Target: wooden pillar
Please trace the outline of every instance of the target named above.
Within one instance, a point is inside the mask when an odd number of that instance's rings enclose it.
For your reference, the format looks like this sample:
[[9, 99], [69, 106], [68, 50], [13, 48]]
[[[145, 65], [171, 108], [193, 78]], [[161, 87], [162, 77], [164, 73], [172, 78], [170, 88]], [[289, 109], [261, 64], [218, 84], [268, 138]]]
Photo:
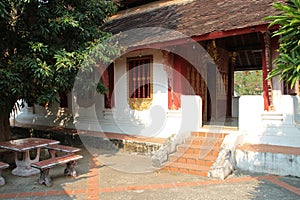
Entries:
[[230, 53], [230, 61], [229, 65], [228, 80], [229, 81], [228, 86], [228, 94], [227, 100], [228, 98], [227, 107], [228, 107], [227, 112], [227, 116], [232, 116], [232, 98], [234, 95], [234, 70], [236, 62], [237, 56], [238, 55], [237, 52], [234, 52]]
[[174, 57], [174, 90], [175, 104], [178, 108], [181, 107], [181, 94], [185, 94], [184, 79], [186, 73], [185, 70], [186, 70], [184, 67], [183, 59], [179, 56], [175, 54]]
[[262, 46], [262, 67], [263, 85], [263, 90], [264, 106], [264, 110], [269, 110], [270, 104], [270, 96], [269, 92], [270, 92], [269, 88], [270, 86], [268, 80], [266, 79], [270, 68], [270, 34], [269, 32], [265, 32], [263, 33]]
[[174, 76], [173, 72], [174, 68], [174, 57], [173, 53], [164, 50], [162, 51], [163, 55], [163, 67], [165, 72], [166, 72], [168, 80], [168, 109], [173, 110], [177, 109], [177, 106], [181, 106], [179, 105], [175, 106], [175, 102], [174, 85]]
[[99, 68], [101, 77], [101, 80], [104, 85], [108, 90], [104, 93], [105, 104], [105, 108], [110, 108], [114, 107], [114, 99], [113, 95], [114, 85], [114, 63], [112, 63], [108, 66], [107, 66], [104, 64], [99, 64]]

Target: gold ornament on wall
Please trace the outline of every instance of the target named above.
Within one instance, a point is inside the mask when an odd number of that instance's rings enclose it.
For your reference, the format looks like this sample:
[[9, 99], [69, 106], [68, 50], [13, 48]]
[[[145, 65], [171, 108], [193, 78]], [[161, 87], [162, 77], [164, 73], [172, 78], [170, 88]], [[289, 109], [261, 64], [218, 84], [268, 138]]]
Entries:
[[132, 110], [136, 110], [140, 111], [149, 109], [152, 103], [153, 98], [129, 98], [129, 105]]

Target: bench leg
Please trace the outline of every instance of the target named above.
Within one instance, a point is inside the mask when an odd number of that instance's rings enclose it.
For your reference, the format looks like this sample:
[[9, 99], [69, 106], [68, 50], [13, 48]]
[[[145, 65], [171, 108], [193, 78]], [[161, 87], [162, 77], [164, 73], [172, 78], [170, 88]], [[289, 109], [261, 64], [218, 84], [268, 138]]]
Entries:
[[50, 168], [48, 168], [46, 169], [40, 170], [40, 173], [39, 184], [45, 184], [47, 186], [52, 186], [52, 181], [49, 174], [50, 170]]
[[1, 176], [2, 172], [2, 169], [0, 169], [0, 186], [4, 185], [5, 183], [5, 179]]
[[67, 163], [66, 166], [65, 170], [64, 171], [64, 175], [68, 176], [72, 176], [74, 179], [77, 175], [75, 168], [76, 163], [77, 165], [76, 161], [71, 161]]
[[36, 158], [33, 160], [30, 159], [30, 154], [29, 150], [28, 150], [24, 152], [20, 152], [21, 154], [21, 158], [19, 161], [18, 154], [20, 153], [16, 152], [15, 153], [15, 160], [16, 168], [12, 170], [12, 173], [13, 175], [25, 177], [35, 175], [39, 173], [39, 170], [31, 167], [31, 163], [37, 162], [39, 159], [40, 152], [40, 148], [38, 148]]

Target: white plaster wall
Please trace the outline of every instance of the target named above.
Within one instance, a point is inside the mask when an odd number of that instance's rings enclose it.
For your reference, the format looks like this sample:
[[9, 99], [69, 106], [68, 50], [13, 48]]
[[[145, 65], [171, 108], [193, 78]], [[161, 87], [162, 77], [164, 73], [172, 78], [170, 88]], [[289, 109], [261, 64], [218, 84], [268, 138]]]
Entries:
[[[131, 135], [136, 135], [152, 137], [167, 138], [176, 133], [180, 127], [182, 118], [181, 110], [173, 111], [168, 111], [168, 82], [167, 75], [163, 67], [163, 56], [161, 50], [151, 50], [147, 50], [132, 52], [122, 56], [115, 61], [115, 86], [114, 93], [115, 107], [112, 109], [104, 109], [103, 97], [100, 97], [99, 103], [96, 107], [86, 108], [81, 108], [76, 111], [76, 126], [79, 128], [98, 131], [100, 130], [107, 132], [123, 133]], [[142, 111], [132, 110], [128, 104], [127, 62], [127, 58], [132, 57], [149, 55], [153, 55], [153, 100], [149, 109]]]
[[25, 102], [25, 106], [16, 112], [14, 117], [12, 114], [11, 123], [13, 126], [14, 122], [22, 123], [27, 124], [41, 125], [54, 126], [60, 126], [65, 127], [74, 128], [72, 121], [72, 112], [70, 108], [60, 108], [58, 103], [54, 103], [52, 106], [47, 108], [47, 109], [43, 107], [38, 105], [34, 105], [34, 107], [28, 107], [27, 103]]
[[237, 150], [235, 154], [237, 165], [238, 168], [252, 172], [259, 172], [279, 175], [284, 176], [290, 175], [299, 177], [300, 175], [300, 170], [299, 166], [300, 160], [300, 156], [293, 155], [289, 154], [285, 154], [264, 152], [255, 152], [251, 151]]
[[[103, 107], [103, 102], [98, 105], [98, 106], [90, 108], [80, 108], [76, 123], [78, 127], [91, 130], [99, 130], [107, 132], [123, 133], [133, 135], [162, 138], [167, 138], [176, 136], [198, 130], [202, 126], [201, 105], [201, 100], [199, 96], [182, 96], [182, 109], [178, 110], [168, 110], [168, 82], [167, 75], [163, 67], [163, 61], [162, 52], [159, 50], [143, 50], [129, 53], [120, 57], [120, 58], [115, 61], [115, 88], [114, 92], [115, 96], [115, 108], [106, 111]], [[132, 110], [128, 104], [127, 68], [127, 58], [140, 56], [141, 55], [153, 55], [153, 100], [149, 110], [140, 111]], [[98, 119], [99, 126], [92, 122], [97, 122]], [[102, 108], [102, 112], [98, 111]], [[92, 119], [96, 117], [96, 121]]]
[[295, 114], [295, 118], [294, 119], [296, 124], [299, 124], [300, 122], [300, 109], [299, 102], [300, 104], [299, 100], [299, 96], [294, 96], [294, 100], [295, 98], [294, 102], [294, 106], [295, 110], [294, 109]]
[[76, 103], [76, 99], [74, 94], [73, 96], [72, 107], [72, 111], [74, 118], [74, 119], [73, 123], [76, 128], [76, 129], [80, 130], [103, 131], [101, 127], [99, 122], [103, 119], [103, 115], [102, 112], [104, 108], [104, 99], [103, 95], [99, 94], [97, 94], [95, 100], [96, 103], [89, 107], [81, 107]]
[[[258, 144], [264, 144], [284, 146], [295, 147], [300, 147], [300, 132], [296, 122], [295, 117], [298, 112], [298, 101], [297, 97], [286, 95], [277, 95], [275, 98], [275, 103], [276, 107], [274, 111], [263, 111], [263, 100], [262, 96], [241, 96], [239, 103], [240, 104], [239, 111], [239, 128], [245, 136], [244, 137], [243, 143]], [[300, 156], [289, 154], [251, 151], [247, 150], [237, 149], [235, 152], [235, 157], [238, 168], [253, 172], [260, 172], [284, 176], [289, 175], [296, 176], [300, 176], [300, 171], [299, 166], [300, 160]]]
[[[68, 113], [64, 113], [68, 116], [73, 113], [74, 120], [65, 125], [65, 127], [74, 128], [86, 130], [112, 132], [146, 136], [167, 138], [176, 133], [181, 125], [182, 115], [181, 110], [173, 111], [168, 111], [168, 79], [163, 67], [163, 59], [161, 50], [150, 50], [145, 50], [133, 52], [123, 55], [115, 61], [115, 88], [114, 92], [115, 106], [113, 109], [104, 109], [104, 100], [103, 95], [99, 94], [96, 98], [96, 104], [87, 108], [79, 107], [74, 99], [74, 95], [70, 94], [69, 99], [69, 106]], [[141, 55], [153, 55], [153, 102], [148, 110], [141, 111], [131, 110], [128, 104], [127, 65], [127, 58], [140, 56]], [[60, 125], [56, 119], [56, 115], [57, 111], [51, 111], [51, 114], [42, 107], [36, 106], [36, 113], [33, 113], [31, 108], [24, 108], [19, 114], [15, 120], [22, 123], [55, 126]], [[59, 105], [57, 105], [52, 108], [57, 109]]]
[[[182, 113], [178, 113], [178, 111], [169, 111], [168, 113], [170, 117], [168, 118], [166, 127], [169, 132], [171, 127], [174, 130], [171, 130], [172, 135], [170, 135], [169, 139], [161, 148], [156, 155], [159, 157], [163, 155], [166, 156], [164, 159], [167, 159], [168, 154], [175, 152], [178, 144], [182, 144], [186, 138], [190, 136], [191, 131], [199, 131], [202, 126], [202, 100], [200, 96], [192, 95], [181, 95], [181, 101]], [[174, 117], [178, 114], [178, 118]]]
[[283, 95], [279, 98], [277, 98], [277, 103], [280, 102], [279, 106], [277, 107], [276, 111], [263, 111], [263, 96], [242, 96], [239, 101], [239, 130], [245, 134], [244, 143], [262, 144], [279, 145], [285, 146], [300, 147], [300, 133], [299, 129], [296, 124], [295, 119], [295, 105], [298, 98], [288, 95]]
[[182, 121], [181, 130], [182, 132], [187, 131], [199, 131], [202, 126], [202, 100], [200, 96], [192, 95], [183, 95], [181, 96], [182, 116], [183, 120]]
[[243, 132], [244, 131], [251, 131], [249, 132], [256, 131], [257, 131], [262, 128], [261, 115], [263, 111], [263, 97], [261, 96], [252, 96], [248, 95], [250, 96], [241, 96], [239, 99], [239, 126], [239, 130]]

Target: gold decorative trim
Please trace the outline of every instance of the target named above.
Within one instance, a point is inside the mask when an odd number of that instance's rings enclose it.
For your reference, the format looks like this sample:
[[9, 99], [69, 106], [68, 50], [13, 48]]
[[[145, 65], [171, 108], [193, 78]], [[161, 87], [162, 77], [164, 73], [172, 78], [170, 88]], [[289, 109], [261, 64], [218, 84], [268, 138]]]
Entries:
[[207, 49], [208, 54], [212, 57], [213, 61], [218, 65], [218, 64], [220, 57], [219, 55], [217, 46], [215, 40], [210, 40], [209, 42], [208, 40], [206, 51]]
[[152, 103], [153, 98], [129, 98], [129, 105], [131, 109], [140, 111], [149, 109]]

